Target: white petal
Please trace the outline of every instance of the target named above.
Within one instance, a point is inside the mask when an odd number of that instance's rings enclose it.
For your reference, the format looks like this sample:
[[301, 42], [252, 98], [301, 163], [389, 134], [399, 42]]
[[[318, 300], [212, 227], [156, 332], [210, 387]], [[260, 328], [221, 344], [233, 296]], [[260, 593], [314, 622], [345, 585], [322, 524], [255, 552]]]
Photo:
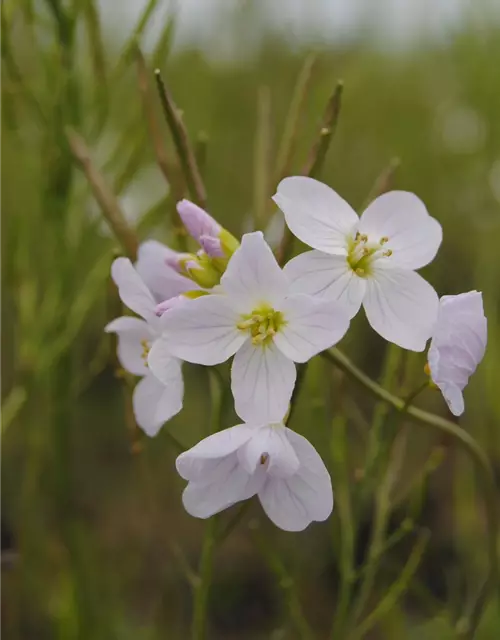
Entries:
[[311, 178], [300, 176], [286, 178], [279, 183], [277, 193], [273, 196], [273, 200], [283, 212], [288, 226], [294, 235], [306, 244], [321, 251], [332, 254], [347, 255], [347, 239], [352, 233], [359, 220], [357, 215], [350, 205], [333, 190], [325, 184]]
[[155, 436], [163, 424], [175, 415], [182, 409], [183, 393], [184, 389], [182, 376], [179, 369], [179, 375], [171, 379], [170, 384], [165, 385], [150, 373], [140, 380], [134, 389], [133, 398], [134, 414], [138, 425], [150, 436]]
[[287, 298], [281, 308], [286, 323], [274, 337], [275, 344], [285, 356], [296, 362], [305, 362], [318, 353], [336, 344], [345, 334], [349, 326], [350, 319], [348, 313], [339, 302], [331, 300], [323, 300], [300, 294], [296, 294]]
[[323, 521], [327, 519], [333, 510], [333, 495], [330, 476], [324, 464], [316, 450], [305, 438], [286, 428], [286, 434], [298, 457], [300, 464], [299, 470], [292, 477], [285, 479], [273, 478], [269, 477], [263, 489], [259, 493], [259, 498], [264, 509], [269, 518], [279, 527], [288, 531], [299, 531], [304, 529], [313, 521]]
[[428, 355], [428, 359], [432, 380], [440, 389], [451, 410], [454, 415], [460, 415], [464, 409], [462, 391], [484, 355], [487, 339], [487, 321], [484, 315], [481, 292], [472, 291], [455, 296], [443, 296], [440, 301], [438, 319], [434, 331]]
[[121, 257], [114, 260], [111, 269], [111, 274], [114, 281], [118, 288], [119, 295], [122, 301], [126, 306], [149, 322], [156, 322], [157, 318], [155, 313], [156, 301], [146, 285], [136, 271], [128, 258]]
[[123, 316], [112, 321], [105, 327], [105, 331], [109, 333], [117, 333], [118, 337], [117, 352], [118, 359], [121, 365], [125, 370], [134, 375], [144, 376], [149, 372], [143, 356], [145, 343], [151, 344], [152, 339], [152, 335], [147, 323], [139, 318]]
[[200, 287], [191, 280], [183, 276], [167, 265], [166, 259], [175, 257], [179, 254], [161, 243], [154, 240], [150, 240], [141, 244], [138, 249], [138, 259], [135, 266], [137, 272], [143, 280], [146, 285], [160, 302], [178, 295], [189, 290], [198, 290]]
[[247, 332], [241, 331], [236, 326], [241, 318], [230, 305], [227, 297], [223, 295], [207, 295], [196, 299], [188, 300], [165, 313], [161, 318], [163, 331], [161, 341], [165, 349], [173, 355], [185, 361], [206, 365], [212, 365], [223, 362], [236, 352], [248, 337]]
[[396, 344], [403, 348], [415, 351], [421, 351], [425, 349], [426, 343], [430, 337], [437, 318], [438, 306], [438, 297], [434, 289], [418, 274], [412, 271], [381, 266], [373, 266], [373, 276], [367, 279], [367, 292], [363, 302], [368, 320], [374, 330], [387, 340]]
[[176, 467], [178, 472], [184, 479], [198, 482], [202, 482], [209, 479], [210, 474], [217, 465], [249, 440], [255, 433], [254, 429], [245, 425], [238, 425], [213, 434], [202, 440], [193, 447], [179, 455], [176, 461]]
[[211, 482], [190, 482], [184, 491], [182, 499], [185, 509], [192, 515], [199, 518], [207, 518], [229, 507], [238, 502], [249, 498], [258, 493], [266, 477], [266, 473], [260, 472], [249, 474], [240, 466], [236, 454], [228, 457], [226, 466], [223, 473], [215, 480]]
[[272, 343], [266, 346], [259, 345], [255, 347], [249, 339], [236, 354], [234, 358], [231, 373], [231, 386], [235, 402], [236, 413], [246, 422], [260, 424], [281, 422], [286, 414], [296, 378], [296, 369], [294, 363], [280, 352], [278, 348]]
[[366, 289], [366, 281], [355, 274], [349, 266], [344, 256], [334, 256], [318, 251], [308, 251], [297, 256], [287, 263], [284, 268], [284, 272], [291, 284], [291, 292], [300, 293], [336, 300], [344, 306], [350, 317], [355, 316], [361, 305]]
[[243, 235], [240, 247], [234, 253], [221, 280], [221, 284], [225, 293], [238, 298], [248, 307], [243, 310], [249, 314], [255, 307], [266, 303], [272, 306], [280, 302], [287, 293], [288, 283], [270, 248], [264, 239], [262, 232], [259, 231]]
[[256, 430], [252, 438], [243, 446], [238, 449], [238, 456], [240, 463], [248, 473], [253, 473], [258, 467], [264, 467], [271, 476], [283, 478], [293, 475], [298, 469], [300, 464], [296, 454], [287, 437], [284, 426], [270, 425]]
[[380, 196], [370, 204], [361, 217], [358, 230], [362, 234], [366, 234], [372, 242], [377, 242], [384, 237], [389, 239], [384, 246], [384, 250], [392, 250], [390, 259], [393, 265], [398, 267], [412, 270], [421, 268], [433, 260], [438, 250], [442, 240], [442, 229], [440, 224], [429, 215], [422, 201], [414, 194], [403, 191], [393, 191]]
[[[169, 351], [165, 349], [161, 338], [154, 341], [148, 355], [148, 365], [150, 369], [157, 378], [166, 385], [170, 384], [175, 380], [182, 376], [181, 368], [182, 366], [182, 361], [171, 355]], [[161, 343], [157, 349], [154, 348], [157, 341]]]

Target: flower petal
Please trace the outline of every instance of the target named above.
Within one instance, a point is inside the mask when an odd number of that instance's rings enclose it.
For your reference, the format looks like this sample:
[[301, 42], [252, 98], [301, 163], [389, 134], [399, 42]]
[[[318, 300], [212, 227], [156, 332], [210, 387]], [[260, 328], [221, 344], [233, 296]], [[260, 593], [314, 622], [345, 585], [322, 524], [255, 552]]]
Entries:
[[373, 269], [373, 276], [367, 279], [367, 292], [363, 302], [368, 320], [374, 330], [387, 340], [396, 344], [403, 348], [415, 351], [421, 351], [425, 349], [426, 343], [430, 337], [437, 318], [438, 306], [438, 297], [434, 289], [418, 273], [401, 269], [384, 267], [383, 264], [377, 264]]
[[283, 478], [291, 476], [298, 470], [300, 463], [294, 450], [287, 438], [284, 426], [270, 425], [256, 430], [252, 438], [243, 446], [238, 449], [238, 460], [248, 473], [253, 473], [260, 467], [264, 467], [271, 476]]
[[296, 378], [296, 371], [294, 363], [289, 359], [272, 343], [266, 346], [260, 345], [254, 346], [249, 339], [236, 354], [233, 361], [231, 373], [231, 386], [235, 402], [235, 411], [247, 423], [263, 424], [281, 422], [286, 414]]
[[269, 477], [263, 488], [259, 493], [259, 498], [264, 509], [269, 518], [279, 527], [288, 531], [299, 531], [304, 529], [313, 521], [323, 521], [327, 519], [333, 510], [333, 495], [330, 476], [321, 458], [313, 446], [303, 437], [285, 427], [287, 438], [294, 449], [300, 463], [299, 471], [291, 477], [286, 479], [273, 478]]
[[234, 253], [229, 262], [226, 270], [221, 279], [221, 284], [225, 292], [240, 299], [246, 307], [242, 311], [249, 313], [256, 307], [265, 303], [274, 306], [280, 302], [286, 294], [288, 289], [288, 283], [270, 248], [264, 239], [262, 231], [244, 234], [240, 246]]
[[147, 323], [139, 318], [123, 316], [112, 321], [103, 329], [109, 333], [116, 333], [118, 337], [117, 352], [118, 359], [121, 365], [125, 370], [134, 375], [143, 376], [149, 372], [144, 357], [144, 348], [146, 344], [150, 344], [152, 340], [152, 335]]
[[150, 373], [142, 378], [135, 387], [133, 395], [133, 404], [134, 414], [138, 425], [151, 437], [156, 435], [163, 424], [175, 415], [182, 409], [184, 388], [182, 376], [179, 369], [177, 376], [173, 377], [167, 386]]
[[[186, 301], [181, 305], [177, 305], [162, 316], [161, 323], [163, 331], [161, 339], [162, 348], [166, 349], [171, 354], [186, 361], [205, 365], [212, 365], [223, 362], [236, 352], [248, 337], [247, 333], [237, 329], [237, 324], [240, 320], [239, 314], [234, 311], [225, 295], [207, 295], [196, 299]], [[155, 343], [152, 350], [160, 347]]]
[[198, 290], [200, 287], [194, 282], [178, 273], [166, 263], [167, 259], [175, 259], [179, 254], [161, 243], [154, 240], [150, 240], [140, 244], [138, 251], [138, 259], [135, 266], [137, 272], [147, 286], [153, 293], [157, 300], [160, 302], [178, 295], [186, 291], [193, 290]]
[[454, 296], [443, 296], [440, 301], [438, 319], [434, 331], [428, 355], [428, 359], [432, 380], [440, 389], [453, 414], [460, 415], [464, 410], [462, 391], [468, 383], [469, 377], [473, 374], [484, 355], [487, 339], [487, 321], [484, 315], [482, 300], [482, 294], [476, 291], [466, 293]]
[[286, 357], [296, 362], [305, 362], [318, 353], [336, 344], [345, 334], [349, 326], [350, 319], [348, 313], [341, 304], [333, 300], [322, 300], [306, 295], [296, 294], [287, 298], [281, 308], [286, 323], [274, 337], [274, 343]]
[[380, 196], [370, 204], [361, 217], [358, 230], [361, 234], [366, 234], [371, 241], [378, 241], [382, 238], [389, 238], [384, 245], [384, 250], [391, 250], [392, 254], [390, 258], [392, 264], [397, 267], [414, 270], [425, 266], [433, 260], [438, 250], [442, 240], [442, 228], [438, 221], [429, 215], [423, 202], [414, 194], [403, 191], [393, 191]]
[[177, 471], [184, 479], [197, 482], [202, 482], [209, 479], [213, 471], [218, 467], [220, 462], [246, 443], [255, 433], [255, 428], [241, 424], [213, 434], [202, 440], [190, 449], [182, 453], [177, 457], [176, 464]]
[[355, 274], [349, 266], [344, 256], [335, 256], [314, 250], [303, 253], [294, 258], [285, 265], [284, 272], [291, 285], [291, 291], [335, 300], [342, 304], [351, 318], [359, 311], [366, 289], [366, 281]]
[[326, 185], [312, 178], [301, 176], [287, 177], [279, 183], [277, 193], [273, 196], [273, 200], [283, 212], [288, 226], [294, 235], [309, 246], [329, 254], [347, 255], [347, 238], [353, 231], [359, 220], [357, 215], [350, 205], [332, 189]]
[[122, 301], [126, 306], [149, 322], [155, 323], [157, 319], [155, 312], [156, 302], [153, 296], [137, 272], [128, 258], [121, 257], [114, 260], [111, 269], [111, 275], [118, 289], [119, 295]]

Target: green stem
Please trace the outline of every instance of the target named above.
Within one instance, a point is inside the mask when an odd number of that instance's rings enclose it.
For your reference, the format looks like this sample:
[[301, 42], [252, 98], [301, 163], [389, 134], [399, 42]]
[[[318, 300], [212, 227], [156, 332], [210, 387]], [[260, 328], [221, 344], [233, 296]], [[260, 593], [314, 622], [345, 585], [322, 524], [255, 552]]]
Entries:
[[[206, 634], [209, 592], [212, 577], [214, 552], [217, 540], [217, 533], [218, 517], [214, 516], [207, 521], [203, 537], [202, 549], [198, 573], [198, 578], [194, 586], [194, 604], [191, 640], [203, 640]], [[223, 405], [223, 393], [222, 380], [218, 372], [214, 370], [210, 370], [211, 415], [210, 424], [210, 432], [214, 433], [220, 429]]]
[[[465, 639], [472, 639], [488, 601], [493, 594], [496, 584], [498, 569], [497, 541], [499, 529], [498, 510], [495, 479], [488, 459], [481, 447], [469, 434], [458, 427], [452, 422], [434, 414], [410, 406], [406, 410], [407, 416], [413, 421], [439, 431], [455, 440], [473, 460], [480, 474], [486, 511], [488, 564], [486, 577], [468, 613], [460, 619], [456, 630], [459, 637]], [[337, 366], [376, 397], [386, 402], [399, 411], [405, 410], [405, 402], [387, 391], [380, 386], [351, 362], [349, 358], [335, 347], [322, 353], [323, 357]]]

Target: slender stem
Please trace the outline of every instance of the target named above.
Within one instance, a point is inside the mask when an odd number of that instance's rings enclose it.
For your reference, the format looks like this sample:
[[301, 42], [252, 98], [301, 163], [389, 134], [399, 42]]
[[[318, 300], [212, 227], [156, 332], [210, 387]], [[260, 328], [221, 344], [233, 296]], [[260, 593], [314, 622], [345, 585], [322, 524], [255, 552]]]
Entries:
[[[217, 516], [209, 519], [205, 525], [200, 562], [198, 570], [198, 580], [196, 581], [193, 595], [194, 605], [191, 634], [192, 640], [203, 640], [206, 634], [209, 591], [212, 578], [213, 559], [217, 538], [217, 527], [219, 520]], [[214, 433], [220, 429], [221, 417], [223, 406], [223, 390], [221, 378], [216, 370], [210, 370], [211, 417], [210, 422], [210, 432]]]
[[426, 548], [429, 541], [430, 535], [428, 531], [424, 531], [420, 535], [411, 552], [409, 557], [398, 578], [393, 584], [382, 599], [375, 608], [349, 636], [349, 640], [357, 640], [363, 638], [368, 631], [385, 615], [392, 609], [409, 585], [419, 565]]
[[159, 69], [154, 71], [159, 95], [163, 109], [186, 181], [190, 194], [201, 207], [206, 208], [207, 203], [207, 199], [205, 187], [187, 131], [180, 112], [175, 103], [162, 78]]
[[[340, 113], [343, 88], [343, 82], [339, 81], [325, 109], [318, 137], [311, 149], [307, 160], [301, 175], [306, 175], [312, 177], [317, 177], [321, 172], [331, 140], [336, 130]], [[291, 254], [293, 246], [294, 237], [288, 227], [286, 227], [280, 245], [277, 250], [276, 255], [278, 263], [282, 265], [287, 261]]]
[[[487, 544], [488, 564], [486, 577], [467, 615], [462, 618], [457, 625], [457, 632], [460, 638], [472, 639], [487, 603], [494, 591], [498, 573], [497, 539], [499, 530], [498, 509], [495, 479], [488, 458], [475, 440], [466, 432], [450, 421], [425, 411], [410, 406], [406, 410], [407, 416], [413, 421], [437, 430], [449, 436], [458, 443], [473, 460], [479, 472], [481, 478], [487, 525]], [[404, 401], [385, 390], [353, 364], [343, 353], [335, 348], [322, 353], [323, 357], [337, 366], [376, 397], [385, 401], [399, 411], [403, 410], [405, 406]]]
[[97, 170], [92, 163], [89, 150], [84, 140], [73, 130], [68, 128], [66, 133], [71, 151], [75, 159], [79, 164], [86, 176], [95, 198], [99, 204], [104, 216], [108, 222], [117, 239], [121, 244], [127, 255], [133, 260], [135, 260], [138, 246], [138, 240], [134, 231], [128, 224], [119, 204], [115, 196], [105, 181], [103, 176]]
[[[352, 621], [354, 625], [362, 614], [371, 595], [375, 581], [384, 543], [387, 525], [391, 511], [391, 492], [400, 469], [402, 448], [404, 444], [404, 432], [400, 432], [394, 441], [387, 470], [376, 494], [375, 503], [375, 515], [369, 549], [366, 570], [353, 608]], [[420, 386], [408, 396], [402, 409], [394, 414], [393, 421], [396, 425], [401, 422], [413, 400], [428, 386], [427, 380], [425, 384]]]

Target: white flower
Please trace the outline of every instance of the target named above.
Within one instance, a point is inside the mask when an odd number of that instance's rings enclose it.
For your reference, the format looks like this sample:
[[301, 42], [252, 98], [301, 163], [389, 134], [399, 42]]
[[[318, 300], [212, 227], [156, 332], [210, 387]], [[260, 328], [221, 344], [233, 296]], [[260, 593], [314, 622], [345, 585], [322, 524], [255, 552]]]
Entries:
[[369, 323], [385, 339], [407, 349], [422, 351], [430, 335], [437, 316], [438, 298], [433, 288], [415, 271], [433, 260], [441, 243], [442, 231], [440, 224], [428, 214], [424, 204], [412, 193], [395, 191], [382, 195], [370, 204], [360, 218], [345, 200], [325, 184], [308, 177], [290, 177], [281, 181], [273, 198], [284, 214], [289, 228], [301, 240], [315, 249], [297, 256], [286, 265], [285, 273], [294, 284], [294, 291], [340, 300], [348, 309], [352, 318], [363, 304]]
[[141, 244], [138, 249], [138, 257], [135, 267], [137, 272], [144, 282], [154, 295], [158, 302], [162, 302], [190, 290], [196, 290], [200, 288], [197, 284], [174, 269], [170, 265], [183, 255], [173, 250], [159, 242], [154, 240], [148, 240]]
[[275, 259], [261, 232], [243, 235], [242, 244], [233, 255], [221, 280], [221, 293], [206, 295], [193, 300], [188, 300], [168, 311], [161, 318], [165, 331], [150, 351], [149, 362], [151, 370], [161, 372], [163, 352], [171, 353], [184, 360], [205, 365], [216, 365], [235, 355], [232, 367], [232, 388], [237, 413], [245, 420], [260, 423], [281, 421], [286, 413], [296, 378], [295, 362], [305, 362], [317, 353], [331, 346], [343, 337], [349, 325], [349, 320], [343, 308], [334, 301], [321, 300], [300, 294], [290, 295], [290, 284]]
[[156, 302], [151, 293], [127, 258], [118, 258], [112, 264], [112, 276], [124, 304], [144, 319], [127, 316], [116, 318], [105, 327], [105, 331], [118, 333], [117, 355], [123, 368], [134, 375], [143, 377], [134, 388], [133, 399], [134, 414], [138, 425], [150, 436], [156, 435], [162, 425], [181, 410], [184, 390], [181, 368], [181, 361], [164, 352], [160, 375], [153, 375], [147, 364], [148, 353], [155, 340], [159, 337], [160, 321], [155, 312]]
[[437, 325], [434, 330], [428, 355], [428, 362], [432, 381], [439, 387], [452, 413], [456, 416], [462, 415], [464, 408], [464, 402], [462, 392], [484, 355], [487, 341], [487, 322], [483, 309], [482, 294], [476, 291], [460, 294], [461, 295], [443, 296], [440, 301]]
[[288, 531], [299, 531], [304, 529], [313, 521], [322, 521], [328, 519], [333, 507], [333, 496], [330, 476], [317, 451], [304, 437], [280, 424], [257, 426], [242, 424], [214, 434], [203, 440], [177, 458], [176, 466], [180, 475], [189, 482], [183, 494], [183, 502], [187, 511], [195, 517], [207, 518], [240, 501], [245, 500], [257, 494], [268, 517], [279, 527]]

